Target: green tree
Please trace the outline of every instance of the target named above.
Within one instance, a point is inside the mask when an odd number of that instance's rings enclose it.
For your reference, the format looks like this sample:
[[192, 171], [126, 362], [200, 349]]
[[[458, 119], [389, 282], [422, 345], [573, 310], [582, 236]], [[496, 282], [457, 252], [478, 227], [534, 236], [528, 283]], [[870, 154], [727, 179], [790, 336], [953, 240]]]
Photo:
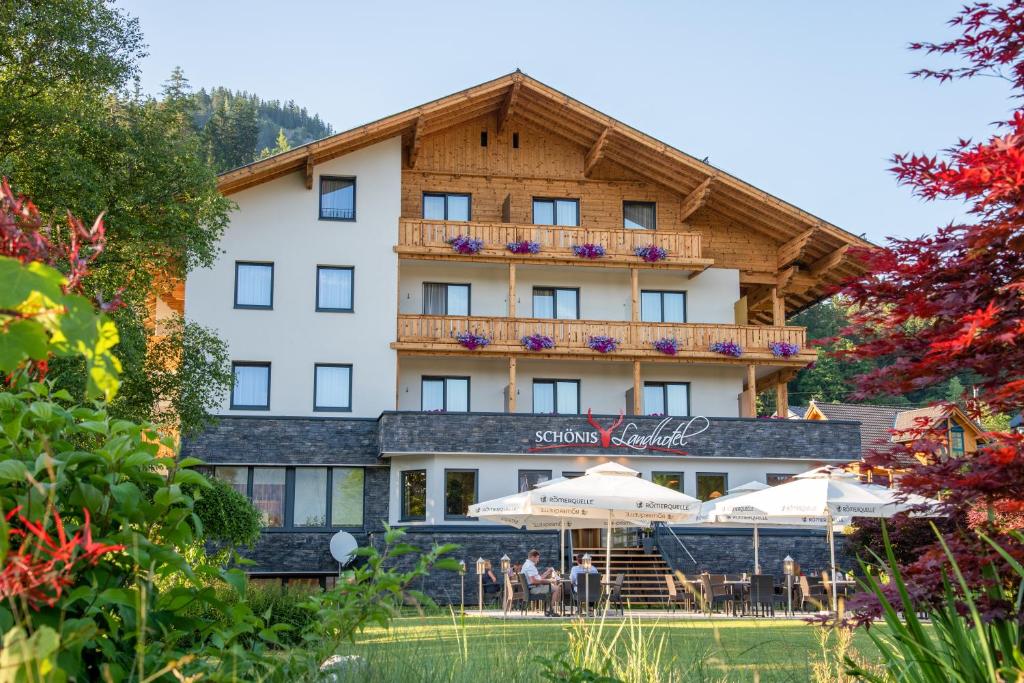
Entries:
[[272, 149], [265, 147], [261, 150], [258, 158], [263, 159], [290, 150], [291, 146], [288, 141], [287, 137], [283, 128], [280, 128], [276, 141], [276, 146]]

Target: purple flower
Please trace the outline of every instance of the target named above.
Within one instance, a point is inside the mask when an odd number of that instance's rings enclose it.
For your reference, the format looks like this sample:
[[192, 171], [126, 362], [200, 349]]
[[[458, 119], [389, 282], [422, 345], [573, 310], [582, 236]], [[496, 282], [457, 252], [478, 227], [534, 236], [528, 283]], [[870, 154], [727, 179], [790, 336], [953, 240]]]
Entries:
[[509, 252], [517, 254], [536, 254], [540, 252], [540, 246], [537, 242], [526, 240], [515, 242], [510, 242], [506, 244], [506, 246]]
[[534, 334], [522, 337], [521, 342], [524, 347], [530, 351], [537, 351], [555, 348], [555, 343], [551, 338], [545, 335], [537, 334]]
[[460, 235], [446, 239], [445, 242], [451, 246], [454, 251], [460, 254], [477, 254], [483, 248], [483, 242], [482, 240], [469, 237], [469, 236]]
[[787, 358], [796, 355], [799, 351], [799, 347], [798, 345], [782, 341], [774, 341], [769, 343], [769, 348], [774, 356], [783, 358]]
[[724, 355], [737, 358], [741, 356], [743, 352], [742, 347], [738, 344], [732, 341], [720, 341], [711, 344], [710, 351]]
[[663, 260], [667, 258], [668, 254], [667, 250], [661, 247], [652, 244], [644, 247], [638, 247], [634, 249], [634, 254], [647, 262], [655, 262]]
[[591, 349], [600, 353], [607, 353], [614, 352], [622, 341], [611, 337], [602, 335], [590, 336], [588, 339], [588, 345]]
[[595, 259], [603, 257], [605, 254], [605, 248], [601, 245], [597, 244], [585, 243], [585, 244], [573, 246], [573, 251], [577, 257], [589, 259]]
[[458, 343], [469, 350], [474, 350], [485, 347], [491, 343], [491, 339], [484, 335], [479, 335], [468, 331], [459, 333], [455, 337]]
[[678, 351], [678, 341], [673, 337], [667, 337], [656, 340], [653, 343], [654, 348], [661, 353], [668, 355], [676, 355]]

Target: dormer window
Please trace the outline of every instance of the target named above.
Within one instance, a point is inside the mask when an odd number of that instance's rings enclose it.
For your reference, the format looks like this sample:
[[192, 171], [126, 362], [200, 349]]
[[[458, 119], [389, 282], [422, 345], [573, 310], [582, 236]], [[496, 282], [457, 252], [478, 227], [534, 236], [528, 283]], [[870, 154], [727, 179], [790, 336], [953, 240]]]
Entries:
[[950, 454], [955, 457], [962, 456], [965, 454], [965, 434], [962, 426], [954, 422], [950, 428], [949, 432], [950, 450]]

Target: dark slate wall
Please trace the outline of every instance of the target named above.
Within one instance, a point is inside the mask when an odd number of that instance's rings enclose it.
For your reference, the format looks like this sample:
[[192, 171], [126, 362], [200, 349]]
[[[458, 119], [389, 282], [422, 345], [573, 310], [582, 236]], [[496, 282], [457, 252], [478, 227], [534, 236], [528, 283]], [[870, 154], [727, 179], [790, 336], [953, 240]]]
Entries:
[[376, 419], [292, 418], [221, 416], [217, 423], [199, 435], [182, 439], [182, 453], [215, 464], [380, 464]]
[[[576, 432], [583, 438], [596, 440], [596, 432], [585, 416], [432, 413], [387, 412], [380, 417], [380, 449], [385, 453], [470, 452], [493, 453], [527, 453], [538, 446], [562, 445], [553, 443], [537, 443], [536, 432]], [[860, 457], [859, 423], [843, 421], [819, 421], [697, 417], [699, 418], [670, 418], [660, 432], [664, 437], [677, 430], [692, 435], [684, 438], [685, 443], [673, 443], [671, 447], [695, 456], [720, 457], [766, 457], [801, 458], [811, 460], [854, 460]], [[612, 438], [632, 434], [642, 436], [651, 434], [665, 418], [630, 416], [612, 433]], [[596, 452], [617, 455], [637, 454], [634, 450], [613, 444], [603, 449], [598, 442], [546, 450], [551, 455], [592, 454]], [[594, 420], [604, 427], [610, 427], [619, 416], [594, 416]]]

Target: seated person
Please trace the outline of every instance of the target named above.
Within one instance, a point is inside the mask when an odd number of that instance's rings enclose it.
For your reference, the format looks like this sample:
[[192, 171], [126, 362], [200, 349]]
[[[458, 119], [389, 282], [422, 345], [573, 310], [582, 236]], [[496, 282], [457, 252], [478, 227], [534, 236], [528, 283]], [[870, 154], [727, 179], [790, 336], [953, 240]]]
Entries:
[[489, 595], [498, 593], [502, 587], [492, 569], [492, 563], [488, 559], [485, 564], [485, 571], [482, 577], [482, 583], [484, 588], [485, 594]]
[[545, 612], [546, 616], [556, 616], [551, 606], [560, 602], [561, 598], [561, 587], [554, 578], [555, 572], [553, 568], [549, 567], [542, 574], [537, 565], [540, 561], [540, 552], [534, 549], [529, 552], [527, 560], [523, 564], [521, 573], [527, 576], [531, 597], [544, 597], [547, 601], [548, 607]]
[[583, 568], [581, 559], [579, 555], [574, 555], [573, 557], [574, 565], [570, 572], [570, 578], [574, 591], [578, 592], [580, 589], [578, 582], [578, 577], [585, 573], [594, 574], [598, 574], [598, 569], [592, 565], [588, 571]]

